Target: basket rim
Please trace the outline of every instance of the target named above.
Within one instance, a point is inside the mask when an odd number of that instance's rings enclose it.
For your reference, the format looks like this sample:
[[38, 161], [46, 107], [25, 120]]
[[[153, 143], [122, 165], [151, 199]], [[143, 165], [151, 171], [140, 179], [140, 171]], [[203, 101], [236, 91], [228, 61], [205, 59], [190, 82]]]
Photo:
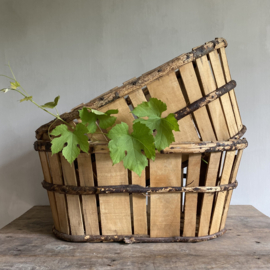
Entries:
[[[88, 102], [80, 104], [67, 113], [61, 114], [63, 115], [59, 116], [67, 122], [70, 122], [75, 119], [78, 118], [79, 114], [78, 110], [83, 108], [84, 106], [89, 107], [93, 109], [98, 109], [108, 104], [121, 97], [123, 97], [137, 90], [143, 88], [147, 84], [171, 72], [176, 70], [180, 67], [193, 61], [215, 50], [222, 48], [227, 47], [228, 44], [225, 38], [215, 38], [215, 39], [204, 44], [200, 46], [193, 48], [191, 52], [186, 53], [182, 54], [163, 64], [154, 69], [147, 72], [143, 74], [137, 78], [133, 78], [123, 83], [123, 85], [119, 87], [116, 87], [108, 91]], [[54, 127], [62, 123], [60, 120], [55, 119], [39, 127], [36, 131], [36, 137], [39, 141], [42, 138], [43, 134], [47, 132], [50, 126]]]

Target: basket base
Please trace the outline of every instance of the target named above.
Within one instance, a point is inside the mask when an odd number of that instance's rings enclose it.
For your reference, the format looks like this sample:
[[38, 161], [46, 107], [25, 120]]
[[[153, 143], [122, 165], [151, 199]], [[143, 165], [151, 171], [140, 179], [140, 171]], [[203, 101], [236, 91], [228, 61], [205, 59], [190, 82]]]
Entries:
[[157, 237], [151, 238], [147, 235], [126, 235], [128, 236], [122, 235], [70, 235], [60, 232], [53, 227], [53, 232], [56, 237], [62, 240], [70, 242], [122, 242], [127, 244], [138, 243], [161, 243], [180, 242], [193, 243], [211, 240], [223, 235], [227, 231], [228, 230], [224, 229], [219, 232], [207, 236], [195, 237]]

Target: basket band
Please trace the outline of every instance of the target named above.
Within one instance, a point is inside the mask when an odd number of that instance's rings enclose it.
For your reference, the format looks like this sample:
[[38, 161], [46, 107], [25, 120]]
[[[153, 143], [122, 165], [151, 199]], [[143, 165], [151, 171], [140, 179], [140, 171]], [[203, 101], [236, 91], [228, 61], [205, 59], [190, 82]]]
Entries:
[[145, 187], [138, 185], [128, 185], [106, 186], [100, 186], [96, 187], [84, 186], [59, 185], [47, 182], [44, 180], [42, 183], [43, 188], [50, 191], [62, 194], [77, 195], [86, 195], [101, 194], [124, 193], [135, 193], [139, 194], [154, 193], [184, 193], [182, 192], [191, 193], [206, 193], [221, 192], [230, 190], [234, 189], [238, 186], [238, 182], [236, 181], [232, 183], [224, 185], [208, 187], [203, 186], [191, 187]]
[[193, 243], [211, 240], [223, 235], [227, 231], [228, 230], [224, 229], [214, 234], [209, 235], [205, 236], [195, 237], [179, 237], [181, 236], [173, 237], [150, 237], [146, 235], [69, 235], [61, 232], [53, 228], [53, 232], [56, 237], [66, 241], [73, 242], [100, 242], [104, 241], [115, 242], [123, 242], [127, 244], [138, 243], [161, 243], [180, 242]]
[[190, 114], [199, 109], [205, 106], [228, 92], [236, 87], [236, 82], [233, 80], [231, 80], [231, 81], [219, 88], [211, 92], [203, 97], [199, 99], [182, 109], [174, 113], [176, 119], [179, 120]]

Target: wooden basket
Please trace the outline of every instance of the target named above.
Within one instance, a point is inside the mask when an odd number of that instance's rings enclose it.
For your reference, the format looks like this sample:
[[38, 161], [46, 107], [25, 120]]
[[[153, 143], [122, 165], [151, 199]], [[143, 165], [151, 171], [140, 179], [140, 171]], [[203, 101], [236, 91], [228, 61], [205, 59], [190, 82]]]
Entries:
[[176, 142], [157, 155], [155, 163], [151, 161], [141, 177], [126, 170], [121, 163], [113, 166], [109, 154], [107, 143], [99, 133], [94, 136], [99, 137], [99, 143], [91, 144], [90, 150], [91, 156], [82, 152], [71, 167], [61, 154], [51, 156], [47, 132], [51, 125], [52, 130], [59, 122], [45, 124], [37, 130], [35, 148], [39, 153], [45, 180], [42, 187], [47, 188], [54, 219], [54, 232], [56, 236], [67, 241], [90, 242], [104, 241], [145, 242], [196, 242], [215, 238], [225, 232], [224, 228], [233, 188], [237, 185], [236, 176], [243, 150], [247, 145], [247, 140], [240, 139], [246, 130], [242, 123], [234, 91], [236, 84], [231, 78], [225, 52], [226, 40], [219, 38], [193, 49], [190, 53], [181, 55], [155, 69], [128, 81], [86, 104], [81, 104], [68, 113], [61, 116], [66, 122], [77, 124], [72, 120], [79, 119], [78, 110], [85, 106], [104, 111], [111, 109], [119, 109], [117, 123], [126, 122], [132, 130], [133, 115], [130, 113], [134, 107], [151, 97], [155, 97], [165, 102], [168, 108], [163, 116], [173, 112], [179, 123], [181, 132], [175, 132]]

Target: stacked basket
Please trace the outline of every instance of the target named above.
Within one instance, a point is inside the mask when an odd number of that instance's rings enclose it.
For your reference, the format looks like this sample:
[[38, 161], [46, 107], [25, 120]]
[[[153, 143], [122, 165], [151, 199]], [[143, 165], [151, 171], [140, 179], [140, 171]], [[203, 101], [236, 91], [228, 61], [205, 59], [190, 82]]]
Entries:
[[[158, 98], [167, 104], [168, 109], [164, 115], [174, 113], [178, 120], [181, 132], [175, 132], [175, 143], [157, 154], [156, 161], [149, 161], [149, 165], [143, 172], [141, 177], [125, 169], [122, 163], [112, 166], [107, 144], [101, 136], [98, 143], [90, 145], [90, 156], [82, 152], [71, 167], [61, 154], [51, 156], [47, 132], [51, 123], [41, 126], [36, 132], [35, 148], [39, 153], [45, 180], [42, 185], [47, 189], [54, 220], [54, 232], [57, 237], [69, 241], [87, 242], [108, 241], [123, 241], [127, 243], [140, 242], [196, 242], [215, 238], [225, 232], [225, 224], [233, 189], [237, 186], [236, 177], [243, 150], [247, 145], [247, 141], [240, 138], [246, 130], [242, 123], [234, 91], [235, 83], [231, 78], [225, 51], [227, 44], [226, 39], [218, 38], [194, 49], [189, 53], [181, 55], [137, 78], [132, 79], [89, 102], [78, 106], [69, 113], [62, 114], [62, 118], [70, 123], [79, 118], [78, 110], [85, 106], [104, 111], [111, 109], [119, 109], [117, 123], [126, 122], [131, 130], [134, 118], [130, 111], [140, 103], [152, 97]], [[60, 123], [56, 122], [52, 127]]]

